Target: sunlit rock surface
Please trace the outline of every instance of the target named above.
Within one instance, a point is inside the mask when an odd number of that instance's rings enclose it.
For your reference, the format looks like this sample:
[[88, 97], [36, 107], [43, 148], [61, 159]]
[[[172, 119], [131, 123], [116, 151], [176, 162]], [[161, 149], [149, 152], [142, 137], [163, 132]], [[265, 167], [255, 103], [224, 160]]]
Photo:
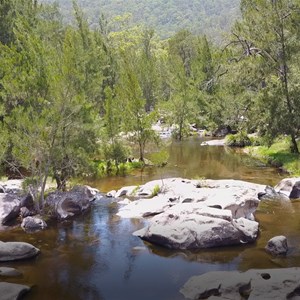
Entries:
[[232, 245], [252, 242], [256, 240], [258, 233], [258, 223], [254, 221], [254, 213], [259, 204], [258, 193], [264, 189], [263, 185], [234, 180], [191, 180], [179, 178], [168, 179], [151, 181], [136, 189], [135, 194], [139, 199], [119, 208], [118, 216], [126, 218], [148, 218], [148, 223], [145, 228], [138, 230], [133, 234], [147, 241], [172, 249], [193, 249]]
[[[263, 191], [265, 187], [264, 185], [235, 180], [190, 180], [179, 178], [171, 178], [169, 179], [151, 181], [140, 187], [136, 190], [135, 195], [141, 198], [147, 198], [133, 201], [128, 205], [121, 208], [118, 213], [119, 216], [129, 218], [139, 218], [160, 213], [164, 211], [170, 207], [180, 203], [201, 203], [205, 206], [231, 210], [233, 218], [243, 217], [249, 219], [253, 219], [253, 215], [260, 201], [257, 196], [258, 192]], [[159, 192], [156, 196], [150, 198], [158, 188]]]
[[198, 203], [193, 203], [189, 204], [179, 204], [174, 206], [163, 213], [153, 217], [149, 225], [133, 234], [140, 237], [144, 240], [172, 249], [191, 249], [208, 248], [220, 246], [236, 245], [236, 244], [252, 242], [256, 239], [258, 232], [258, 223], [244, 218], [232, 219], [232, 214], [230, 210], [223, 210], [214, 208], [210, 208]]
[[288, 268], [286, 269], [273, 269], [251, 270], [246, 272], [230, 271], [219, 271], [206, 273], [202, 275], [191, 277], [183, 286], [180, 291], [185, 297], [185, 298], [194, 300], [199, 299], [242, 299], [255, 300], [262, 299], [266, 300], [283, 299], [299, 299], [300, 279], [300, 268]]
[[39, 249], [28, 243], [22, 242], [4, 242], [0, 241], [0, 262], [3, 261], [11, 261], [29, 258], [36, 256], [40, 251]]
[[211, 140], [202, 142], [201, 145], [202, 146], [225, 146], [225, 139], [214, 139], [216, 140]]

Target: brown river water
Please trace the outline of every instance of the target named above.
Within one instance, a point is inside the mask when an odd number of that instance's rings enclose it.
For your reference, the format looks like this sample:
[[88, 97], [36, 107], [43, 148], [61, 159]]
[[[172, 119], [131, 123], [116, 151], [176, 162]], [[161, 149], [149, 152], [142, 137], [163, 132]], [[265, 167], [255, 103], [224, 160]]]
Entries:
[[[24, 299], [54, 300], [80, 300], [181, 300], [185, 298], [178, 291], [190, 277], [210, 271], [225, 270], [239, 270], [243, 271], [254, 268], [300, 267], [300, 202], [289, 205], [274, 203], [261, 203], [255, 217], [260, 223], [260, 236], [255, 244], [195, 251], [173, 251], [145, 243], [130, 233], [144, 226], [143, 221], [132, 219], [121, 219], [116, 216], [118, 205], [105, 197], [94, 202], [91, 211], [75, 220], [59, 224], [51, 224], [47, 230], [28, 235], [18, 228], [0, 232], [0, 241], [26, 241], [41, 249], [41, 254], [34, 259], [9, 263], [0, 263], [0, 266], [12, 266], [23, 272], [23, 277], [4, 280], [33, 286], [32, 291], [26, 295]], [[126, 185], [140, 185], [150, 180], [169, 177], [204, 178], [218, 179], [233, 178], [264, 184], [275, 185], [282, 177], [276, 169], [269, 168], [243, 154], [222, 147], [200, 146], [202, 139], [192, 138], [183, 142], [173, 142], [169, 147], [169, 164], [163, 169], [148, 169], [125, 177], [101, 179], [90, 184], [104, 192]], [[290, 249], [287, 256], [283, 258], [273, 258], [264, 251], [265, 244], [271, 237], [283, 234], [287, 236]]]

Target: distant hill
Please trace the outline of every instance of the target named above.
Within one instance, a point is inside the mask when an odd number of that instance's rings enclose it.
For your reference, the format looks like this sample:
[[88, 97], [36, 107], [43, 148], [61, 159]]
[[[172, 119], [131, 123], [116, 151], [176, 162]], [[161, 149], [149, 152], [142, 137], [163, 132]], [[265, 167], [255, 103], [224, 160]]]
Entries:
[[[239, 8], [240, 0], [78, 0], [79, 6], [83, 9], [91, 24], [97, 23], [100, 15], [103, 14], [109, 19], [122, 14], [128, 13], [132, 14], [132, 20], [134, 24], [144, 24], [148, 27], [155, 29], [158, 34], [163, 38], [169, 37], [179, 30], [184, 28], [190, 30], [195, 33], [204, 33], [214, 39], [220, 39], [223, 33], [229, 31], [231, 24], [239, 17]], [[60, 7], [65, 17], [69, 20], [72, 10], [72, 0], [56, 0]], [[51, 3], [55, 0], [40, 0], [40, 2]]]

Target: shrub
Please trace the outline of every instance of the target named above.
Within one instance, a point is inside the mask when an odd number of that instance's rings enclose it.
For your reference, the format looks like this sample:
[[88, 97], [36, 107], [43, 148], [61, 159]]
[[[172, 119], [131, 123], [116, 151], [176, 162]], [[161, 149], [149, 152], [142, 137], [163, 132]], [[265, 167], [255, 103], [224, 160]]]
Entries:
[[160, 191], [160, 186], [159, 185], [155, 185], [151, 194], [151, 198], [157, 196]]
[[235, 147], [244, 147], [249, 146], [251, 145], [251, 141], [246, 132], [242, 131], [238, 133], [233, 135], [234, 134], [230, 134], [226, 136], [225, 144], [228, 146]]

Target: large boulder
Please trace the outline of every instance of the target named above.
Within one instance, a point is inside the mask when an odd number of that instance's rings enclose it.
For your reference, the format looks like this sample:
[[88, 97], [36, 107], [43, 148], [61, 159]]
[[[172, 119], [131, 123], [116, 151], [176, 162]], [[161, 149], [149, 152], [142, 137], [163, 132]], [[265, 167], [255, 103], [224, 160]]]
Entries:
[[299, 299], [299, 292], [300, 272], [300, 268], [288, 268], [286, 269], [273, 269], [251, 270], [244, 272], [244, 273], [236, 271], [218, 271], [206, 273], [202, 275], [191, 277], [183, 286], [180, 291], [186, 299], [190, 299], [194, 300], [199, 299], [244, 299], [253, 300], [262, 299], [266, 300], [281, 299]]
[[88, 210], [91, 206], [91, 202], [95, 200], [97, 194], [97, 190], [93, 189], [88, 186], [76, 186], [71, 190], [67, 192], [63, 192], [57, 191], [50, 193], [46, 199], [46, 204], [50, 212], [49, 213], [51, 216], [60, 220], [64, 220], [81, 214]]
[[269, 240], [265, 248], [267, 252], [268, 252], [273, 255], [284, 255], [287, 253], [288, 249], [287, 238], [284, 236], [276, 236]]
[[37, 217], [33, 217], [29, 216], [22, 220], [21, 227], [27, 232], [33, 232], [42, 230], [46, 228], [47, 226], [46, 222], [40, 218], [36, 216]]
[[252, 242], [256, 240], [258, 233], [258, 223], [254, 221], [253, 214], [258, 206], [259, 202], [257, 195], [259, 191], [263, 190], [264, 186], [247, 182], [232, 180], [191, 180], [178, 178], [150, 181], [136, 190], [136, 195], [142, 198], [119, 208], [118, 215], [125, 218], [147, 218], [149, 225], [133, 234], [144, 240], [172, 249], [188, 249], [205, 248], [240, 244]]
[[11, 261], [29, 258], [36, 256], [40, 251], [39, 249], [28, 243], [22, 242], [4, 242], [0, 241], [0, 262], [3, 261]]
[[23, 285], [11, 283], [4, 282], [0, 282], [0, 299], [3, 300], [14, 300], [21, 299], [21, 297], [29, 291], [30, 291], [30, 287]]
[[6, 225], [8, 224], [12, 221], [19, 216], [20, 210], [20, 201], [17, 195], [8, 193], [0, 193], [0, 225]]
[[274, 188], [276, 192], [284, 194], [289, 198], [292, 199], [300, 199], [300, 177], [296, 177], [298, 178], [286, 178], [280, 181]]
[[134, 235], [138, 236], [142, 239], [171, 249], [194, 249], [233, 245], [244, 243], [253, 242], [257, 238], [258, 230], [258, 223], [244, 218], [233, 219], [231, 211], [207, 207], [200, 203], [192, 203], [188, 204], [178, 204], [167, 210], [163, 213], [152, 218], [149, 225], [142, 229], [135, 232]]

